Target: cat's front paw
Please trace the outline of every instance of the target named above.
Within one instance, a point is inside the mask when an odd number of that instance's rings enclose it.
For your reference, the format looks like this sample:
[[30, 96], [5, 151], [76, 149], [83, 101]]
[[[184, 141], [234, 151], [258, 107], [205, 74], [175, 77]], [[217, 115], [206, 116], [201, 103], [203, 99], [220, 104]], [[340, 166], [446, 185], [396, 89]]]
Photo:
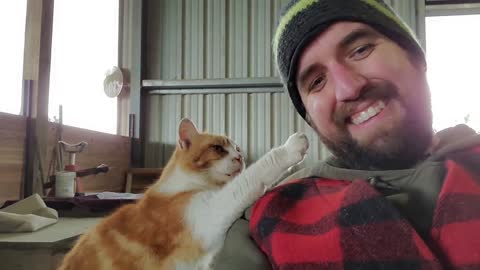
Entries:
[[309, 144], [307, 136], [303, 133], [295, 133], [289, 137], [283, 146], [286, 151], [287, 151], [287, 155], [289, 162], [289, 166], [294, 165], [302, 161], [305, 156], [309, 146]]

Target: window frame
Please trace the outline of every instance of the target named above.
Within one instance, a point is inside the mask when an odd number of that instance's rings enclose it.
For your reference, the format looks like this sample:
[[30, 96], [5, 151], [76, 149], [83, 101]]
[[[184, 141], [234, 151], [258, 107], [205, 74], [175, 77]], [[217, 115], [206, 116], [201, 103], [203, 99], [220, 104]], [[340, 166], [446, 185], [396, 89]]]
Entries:
[[[27, 117], [27, 144], [24, 165], [24, 174], [22, 182], [22, 192], [21, 197], [25, 198], [34, 193], [40, 192], [42, 194], [41, 180], [45, 177], [45, 167], [47, 154], [48, 134], [48, 108], [50, 73], [53, 22], [54, 10], [54, 0], [27, 0], [27, 10], [25, 28], [25, 40], [23, 60], [23, 85], [21, 106], [23, 115]], [[127, 70], [130, 75], [130, 81], [137, 80], [141, 83], [141, 57], [143, 0], [119, 0], [118, 19], [118, 63], [119, 67]], [[131, 134], [129, 127], [129, 119], [132, 111], [138, 115], [135, 126], [139, 130], [140, 113], [140, 88], [133, 84], [117, 98], [117, 135], [127, 136]], [[139, 138], [140, 134], [136, 132], [134, 138]]]
[[451, 3], [445, 4], [428, 4], [428, 1], [427, 1], [425, 17], [444, 16], [470, 15], [480, 14], [480, 3], [471, 3], [449, 4]]
[[425, 0], [425, 4], [428, 5], [432, 6], [435, 5], [440, 5], [457, 4], [471, 4], [480, 3], [480, 0]]
[[[53, 0], [27, 0], [27, 11], [26, 18], [23, 75], [24, 86], [25, 81], [39, 79], [41, 78], [36, 78], [35, 73], [42, 70], [47, 71], [46, 78], [42, 78], [44, 89], [39, 89], [37, 98], [46, 99], [48, 104], [48, 98], [50, 77], [51, 52], [47, 57], [49, 58], [40, 62], [33, 59], [39, 59], [39, 51], [47, 47], [51, 50], [52, 40], [52, 34], [46, 35], [40, 31], [40, 29], [35, 27], [35, 24], [45, 24], [45, 22], [52, 23], [55, 10]], [[130, 64], [137, 59], [131, 59], [131, 53], [138, 44], [132, 43], [128, 39], [141, 28], [141, 17], [139, 26], [139, 20], [134, 12], [132, 16], [132, 10], [142, 6], [141, 1], [133, 0], [119, 0], [119, 5], [118, 16], [119, 20], [118, 25], [118, 50], [117, 65], [121, 68], [128, 70], [131, 73], [136, 72], [134, 69], [140, 70], [140, 65], [134, 66]], [[131, 89], [125, 89], [117, 99], [117, 130], [116, 135], [128, 136], [129, 114], [132, 109], [139, 108], [140, 104], [131, 104]], [[31, 10], [39, 6], [41, 6], [44, 10], [40, 16]], [[48, 114], [48, 106], [46, 108], [40, 107], [38, 113], [44, 114]], [[24, 96], [21, 102], [22, 112], [26, 105], [26, 97]], [[36, 36], [40, 36], [40, 43], [36, 40], [31, 39]], [[135, 4], [135, 2], [140, 2], [140, 4]], [[23, 90], [24, 95], [26, 90]]]
[[[441, 17], [471, 15], [480, 15], [480, 0], [465, 1], [461, 1], [436, 0], [426, 0], [425, 13], [425, 24], [428, 17]], [[428, 41], [426, 35], [425, 36], [425, 45]], [[424, 49], [427, 49], [426, 44]]]

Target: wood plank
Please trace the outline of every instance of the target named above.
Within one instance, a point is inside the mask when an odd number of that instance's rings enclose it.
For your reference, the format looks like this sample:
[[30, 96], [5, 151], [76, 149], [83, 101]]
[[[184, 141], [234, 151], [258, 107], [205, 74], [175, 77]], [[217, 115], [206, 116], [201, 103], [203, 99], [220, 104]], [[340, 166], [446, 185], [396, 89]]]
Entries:
[[128, 171], [134, 174], [144, 174], [144, 175], [148, 174], [159, 175], [162, 173], [163, 169], [161, 168], [132, 168]]
[[[88, 143], [87, 147], [80, 153], [76, 155], [76, 165], [83, 169], [95, 167], [101, 164], [106, 164], [110, 166], [110, 170], [105, 174], [101, 174], [81, 178], [81, 182], [85, 192], [96, 192], [107, 191], [124, 192], [127, 171], [130, 165], [131, 139], [128, 137], [103, 133], [64, 125], [63, 128], [63, 140], [71, 144], [77, 143], [84, 141]], [[54, 147], [57, 143], [55, 135], [59, 124], [53, 123], [49, 123], [48, 132], [49, 136], [47, 156], [48, 166], [52, 160]], [[68, 155], [64, 153], [63, 159], [65, 166], [68, 162]]]
[[0, 204], [7, 200], [15, 199], [19, 199], [21, 194], [23, 167], [24, 148], [26, 129], [26, 118], [22, 116], [5, 113], [0, 113], [0, 192]]
[[29, 130], [29, 145], [27, 150], [30, 151], [27, 155], [25, 183], [23, 185], [23, 196], [26, 197], [34, 193], [42, 193], [42, 187], [41, 181], [45, 176], [45, 159], [47, 147], [47, 141], [48, 105], [52, 35], [53, 19], [54, 0], [27, 0], [27, 18], [25, 30], [24, 69], [23, 79], [32, 81], [31, 87], [27, 90], [31, 96], [30, 115], [32, 117], [31, 130]]
[[[86, 168], [95, 167], [103, 163], [111, 166], [111, 170], [107, 173], [93, 176], [84, 177], [82, 181], [86, 192], [94, 192], [109, 191], [120, 192], [124, 191], [126, 176], [130, 164], [130, 138], [121, 136], [102, 133], [68, 126], [63, 126], [63, 139], [70, 143], [85, 141], [89, 144], [83, 152], [77, 155], [77, 164], [82, 168]], [[26, 117], [4, 113], [0, 113], [0, 204], [7, 200], [19, 199], [21, 194], [24, 156], [24, 148], [26, 129]], [[53, 156], [53, 148], [56, 143], [55, 135], [59, 124], [49, 123], [48, 128], [48, 148], [46, 160], [49, 161], [44, 165], [48, 166]], [[68, 156], [64, 154], [64, 163], [68, 162]]]
[[125, 187], [125, 192], [132, 193], [141, 193], [145, 192], [147, 188], [155, 182], [162, 174], [163, 168], [132, 168], [128, 170], [126, 186]]

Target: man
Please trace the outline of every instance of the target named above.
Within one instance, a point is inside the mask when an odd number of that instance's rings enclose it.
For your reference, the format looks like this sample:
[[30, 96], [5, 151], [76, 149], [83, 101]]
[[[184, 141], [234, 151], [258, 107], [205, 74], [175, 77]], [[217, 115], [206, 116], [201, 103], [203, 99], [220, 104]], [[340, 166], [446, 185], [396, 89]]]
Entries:
[[279, 73], [299, 114], [314, 128], [321, 140], [334, 155], [331, 159], [314, 167], [303, 170], [290, 177], [294, 182], [279, 186], [257, 202], [253, 208], [250, 223], [250, 233], [262, 253], [249, 240], [246, 220], [240, 220], [233, 225], [227, 237], [224, 250], [220, 253], [215, 269], [305, 269], [480, 269], [480, 136], [463, 124], [434, 134], [424, 52], [409, 28], [386, 4], [378, 0], [293, 0], [286, 6], [277, 28], [273, 45]]

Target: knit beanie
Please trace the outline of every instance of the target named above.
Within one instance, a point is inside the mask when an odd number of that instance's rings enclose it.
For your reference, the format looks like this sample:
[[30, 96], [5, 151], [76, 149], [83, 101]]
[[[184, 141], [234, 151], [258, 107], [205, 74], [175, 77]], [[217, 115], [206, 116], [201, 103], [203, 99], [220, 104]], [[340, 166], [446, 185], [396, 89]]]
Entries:
[[396, 43], [417, 59], [425, 63], [425, 57], [424, 52], [413, 32], [401, 18], [394, 12], [392, 8], [381, 0], [293, 0], [283, 8], [273, 41], [273, 51], [279, 73], [282, 80], [298, 113], [305, 119], [306, 111], [299, 94], [296, 82], [297, 65], [302, 52], [308, 44], [335, 22], [343, 21], [360, 22], [370, 26]]

